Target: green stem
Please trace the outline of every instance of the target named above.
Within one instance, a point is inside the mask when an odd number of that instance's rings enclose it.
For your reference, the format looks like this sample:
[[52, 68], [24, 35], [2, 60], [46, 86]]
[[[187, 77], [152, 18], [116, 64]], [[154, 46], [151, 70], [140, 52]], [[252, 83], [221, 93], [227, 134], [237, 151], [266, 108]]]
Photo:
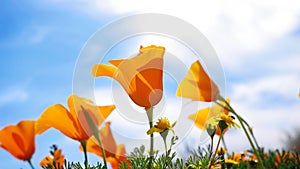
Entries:
[[261, 157], [260, 158], [260, 153], [258, 153], [257, 149], [256, 149], [252, 140], [244, 124], [245, 120], [242, 120], [242, 119], [235, 111], [231, 106], [223, 97], [219, 96], [219, 98], [220, 100], [225, 102], [225, 103], [233, 114], [237, 117], [244, 131], [244, 133], [245, 133], [248, 140], [253, 150], [255, 155], [257, 156], [259, 165], [259, 168], [264, 169], [264, 168]]
[[82, 147], [84, 152], [84, 164], [86, 169], [87, 169], [88, 163], [87, 151], [86, 146], [87, 142], [85, 139], [84, 141], [80, 141]]
[[223, 136], [223, 133], [225, 132], [222, 131], [219, 137], [215, 152], [214, 153], [213, 158], [212, 156], [211, 162], [208, 169], [210, 169], [212, 166], [214, 162], [214, 160], [216, 156], [220, 143]]
[[28, 160], [27, 161], [32, 169], [34, 169], [34, 165], [33, 167], [32, 163], [30, 159]]
[[[148, 168], [151, 169], [152, 167], [152, 163], [154, 156], [154, 139], [153, 134], [154, 133], [150, 134], [150, 157], [148, 165]], [[153, 126], [153, 107], [152, 107], [148, 109], [146, 109], [146, 113], [148, 118], [150, 130]]]
[[228, 150], [224, 137], [226, 135], [223, 135], [222, 139], [222, 143], [224, 147], [227, 152], [226, 154], [229, 155]]
[[102, 142], [100, 138], [100, 136], [99, 132], [95, 132], [97, 133], [94, 133], [94, 135], [97, 140], [99, 144], [101, 149], [102, 155], [103, 160], [105, 169], [107, 169], [106, 155], [104, 149]]
[[259, 150], [260, 150], [260, 147], [253, 133], [253, 129], [250, 127], [248, 127], [248, 129], [254, 141], [254, 142]]
[[166, 140], [166, 138], [163, 138], [165, 148], [166, 158], [168, 158], [168, 150]]
[[209, 157], [211, 157], [213, 152], [212, 153], [213, 149], [213, 137], [211, 137], [211, 144], [209, 152], [210, 151]]

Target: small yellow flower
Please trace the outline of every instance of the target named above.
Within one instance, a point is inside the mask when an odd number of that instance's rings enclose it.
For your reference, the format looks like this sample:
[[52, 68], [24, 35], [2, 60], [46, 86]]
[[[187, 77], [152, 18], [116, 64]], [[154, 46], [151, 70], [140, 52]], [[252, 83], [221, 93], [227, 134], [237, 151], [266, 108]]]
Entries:
[[[189, 119], [193, 120], [195, 125], [199, 128], [203, 130], [206, 129], [216, 129], [216, 133], [214, 134], [220, 135], [220, 129], [218, 125], [220, 119], [219, 117], [223, 114], [229, 114], [228, 107], [227, 107], [225, 102], [220, 102], [220, 106], [219, 104], [214, 105], [213, 107], [209, 107], [202, 109], [198, 110], [196, 113], [189, 115]], [[229, 104], [230, 101], [227, 97], [226, 102], [228, 102]], [[227, 108], [224, 108], [225, 107]]]
[[217, 154], [221, 154], [220, 155], [227, 153], [227, 150], [224, 148], [222, 147], [217, 150]]
[[223, 113], [220, 118], [220, 120], [222, 120], [227, 124], [229, 128], [232, 127], [240, 128], [240, 126], [234, 121], [235, 117], [229, 114], [227, 114]]
[[[154, 154], [157, 154], [159, 151], [158, 150], [154, 148], [153, 151]], [[147, 149], [148, 154], [150, 154], [150, 149]]]
[[155, 132], [162, 133], [167, 130], [171, 130], [173, 133], [174, 134], [173, 126], [174, 127], [176, 123], [175, 121], [172, 125], [171, 125], [169, 120], [166, 118], [161, 118], [158, 120], [159, 121], [155, 123], [157, 124], [153, 126], [155, 127], [150, 128], [147, 132], [148, 135], [153, 134]]
[[237, 165], [239, 163], [234, 160], [230, 159], [229, 159], [225, 159], [225, 163], [228, 164]]

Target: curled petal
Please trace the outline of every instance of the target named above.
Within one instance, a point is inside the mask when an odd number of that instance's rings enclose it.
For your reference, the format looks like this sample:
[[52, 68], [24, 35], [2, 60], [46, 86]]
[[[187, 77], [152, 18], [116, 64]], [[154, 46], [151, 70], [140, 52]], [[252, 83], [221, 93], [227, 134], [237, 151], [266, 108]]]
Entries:
[[73, 139], [78, 140], [84, 139], [88, 139], [88, 136], [77, 131], [80, 129], [76, 116], [75, 116], [68, 111], [65, 107], [59, 104], [57, 104], [47, 108], [38, 119], [36, 123], [36, 132], [37, 134], [41, 134], [46, 130], [52, 127], [58, 130], [64, 134], [65, 135]]

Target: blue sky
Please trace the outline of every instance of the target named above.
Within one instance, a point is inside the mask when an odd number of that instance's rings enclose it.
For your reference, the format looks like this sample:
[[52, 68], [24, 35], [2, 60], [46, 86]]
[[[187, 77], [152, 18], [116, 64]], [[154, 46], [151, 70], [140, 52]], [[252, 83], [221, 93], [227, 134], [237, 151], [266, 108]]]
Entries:
[[[140, 3], [134, 0], [128, 1], [91, 1], [87, 3], [81, 0], [73, 1], [30, 1], [2, 0], [0, 4], [0, 49], [1, 53], [0, 72], [0, 128], [10, 124], [15, 124], [24, 119], [36, 119], [46, 107], [56, 103], [66, 103], [66, 99], [72, 92], [72, 81], [74, 68], [80, 51], [90, 36], [106, 24], [121, 17], [143, 12], [156, 12], [176, 16], [189, 22], [198, 28], [208, 39], [216, 50], [224, 70], [226, 81], [226, 96], [231, 98], [232, 105], [254, 126], [254, 130], [260, 143], [267, 148], [280, 148], [284, 146], [283, 141], [286, 132], [291, 132], [300, 127], [298, 123], [300, 108], [300, 101], [297, 97], [300, 87], [300, 32], [300, 4], [296, 1], [279, 1], [275, 3], [271, 1], [246, 1], [242, 3], [238, 1], [221, 2], [213, 1], [206, 3], [193, 1], [183, 4], [179, 1], [158, 1]], [[78, 143], [65, 137], [57, 131], [51, 129], [44, 134], [36, 137], [36, 152], [33, 157], [33, 162], [37, 167], [41, 158], [48, 154], [49, 148], [52, 144], [56, 144], [63, 149], [65, 156], [72, 161], [82, 161], [82, 153], [73, 149], [78, 147]], [[17, 160], [4, 150], [0, 148], [0, 168], [28, 168], [28, 164]], [[242, 132], [233, 129], [228, 143], [232, 150], [240, 151], [249, 147]], [[196, 141], [201, 132], [196, 129], [191, 132], [190, 140]], [[90, 155], [91, 159], [95, 161], [98, 157]]]

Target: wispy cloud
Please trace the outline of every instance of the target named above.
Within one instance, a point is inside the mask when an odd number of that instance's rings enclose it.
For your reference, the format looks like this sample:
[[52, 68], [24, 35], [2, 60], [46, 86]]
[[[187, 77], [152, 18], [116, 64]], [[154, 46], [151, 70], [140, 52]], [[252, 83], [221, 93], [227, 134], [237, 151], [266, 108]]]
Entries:
[[[231, 98], [238, 101], [251, 106], [265, 105], [277, 103], [284, 101], [287, 101], [296, 100], [297, 96], [297, 92], [299, 89], [300, 80], [299, 76], [290, 74], [286, 74], [282, 75], [262, 77], [258, 79], [254, 79], [249, 81], [245, 81], [235, 84], [232, 86]], [[286, 105], [288, 102], [284, 102], [282, 104]]]
[[36, 45], [43, 42], [47, 37], [51, 31], [51, 30], [50, 26], [42, 25], [31, 24], [24, 26], [24, 27], [13, 34], [11, 39], [6, 40], [6, 43], [0, 45], [3, 47], [12, 47], [27, 46]]
[[15, 89], [17, 90], [11, 90], [7, 91], [4, 93], [0, 95], [0, 106], [8, 103], [16, 102], [20, 101], [24, 101], [28, 99], [28, 93], [26, 91], [19, 89]]

